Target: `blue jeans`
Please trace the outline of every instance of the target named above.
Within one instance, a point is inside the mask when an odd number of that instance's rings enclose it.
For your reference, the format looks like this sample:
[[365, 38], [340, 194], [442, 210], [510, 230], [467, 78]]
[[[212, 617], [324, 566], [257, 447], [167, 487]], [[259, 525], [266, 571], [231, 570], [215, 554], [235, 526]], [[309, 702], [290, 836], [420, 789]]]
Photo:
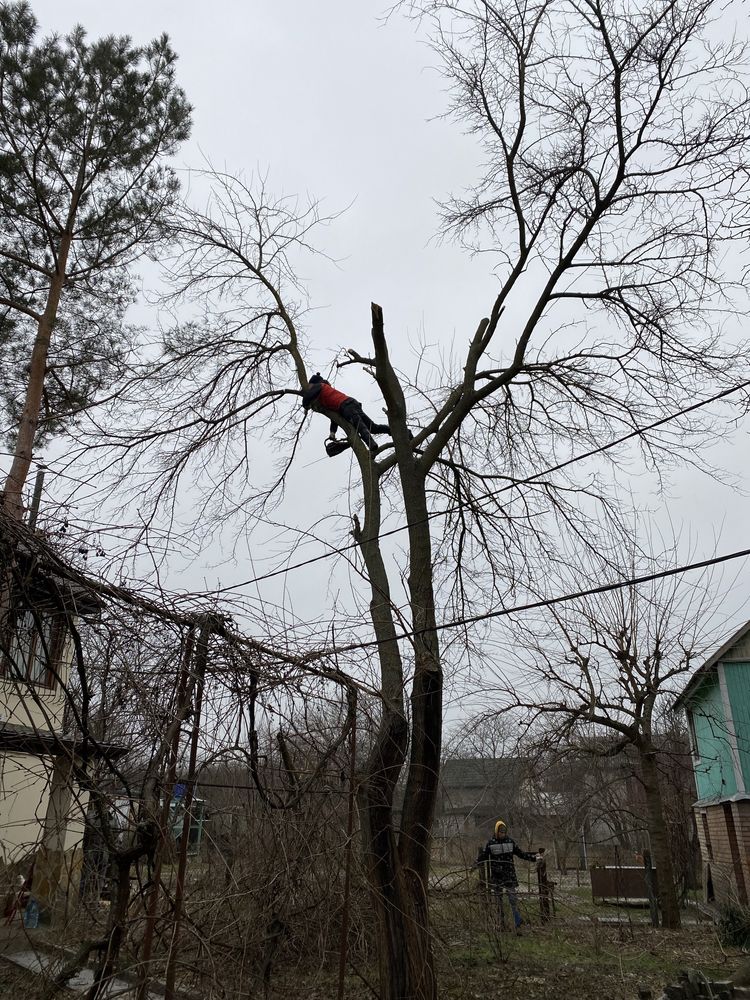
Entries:
[[514, 923], [515, 928], [518, 928], [522, 922], [520, 911], [518, 905], [517, 886], [504, 885], [498, 882], [492, 882], [492, 888], [493, 894], [497, 895], [499, 913], [502, 925], [504, 925], [504, 917], [503, 894], [507, 894]]

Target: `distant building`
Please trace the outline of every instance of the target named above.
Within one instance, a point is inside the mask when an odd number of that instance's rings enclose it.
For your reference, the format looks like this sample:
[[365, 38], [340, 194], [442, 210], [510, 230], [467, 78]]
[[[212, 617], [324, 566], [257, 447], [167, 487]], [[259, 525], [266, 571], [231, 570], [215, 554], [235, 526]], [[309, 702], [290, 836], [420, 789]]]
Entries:
[[469, 834], [479, 830], [483, 836], [488, 834], [499, 816], [511, 824], [515, 820], [521, 803], [529, 799], [528, 780], [531, 766], [526, 759], [505, 757], [501, 758], [475, 758], [449, 759], [444, 762], [440, 776], [440, 794], [435, 835], [447, 838]]
[[694, 804], [704, 872], [704, 888], [708, 901], [748, 903], [750, 891], [750, 621], [744, 625], [694, 673], [675, 704], [686, 711], [691, 738], [694, 771], [698, 797]]
[[[615, 739], [606, 735], [591, 741], [589, 751], [579, 748], [560, 755], [535, 758], [502, 757], [452, 758], [442, 765], [434, 831], [437, 844], [447, 852], [457, 847], [465, 856], [490, 835], [498, 817], [506, 821], [514, 838], [526, 846], [546, 846], [550, 862], [563, 871], [571, 866], [585, 869], [594, 864], [632, 863], [648, 843], [644, 798], [636, 757], [628, 747], [612, 754]], [[686, 759], [687, 746], [671, 737], [665, 757], [670, 769], [665, 772], [664, 804], [674, 864], [688, 887], [694, 885], [698, 849], [692, 822], [684, 822], [695, 797], [691, 767]]]

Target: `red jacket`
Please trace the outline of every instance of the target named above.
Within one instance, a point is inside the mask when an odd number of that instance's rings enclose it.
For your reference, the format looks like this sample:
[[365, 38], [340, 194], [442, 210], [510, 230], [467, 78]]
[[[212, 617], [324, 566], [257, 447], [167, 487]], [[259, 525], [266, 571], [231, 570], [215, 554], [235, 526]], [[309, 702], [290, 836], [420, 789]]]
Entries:
[[349, 397], [332, 386], [324, 382], [322, 385], [317, 401], [322, 407], [330, 411], [339, 411], [340, 407]]

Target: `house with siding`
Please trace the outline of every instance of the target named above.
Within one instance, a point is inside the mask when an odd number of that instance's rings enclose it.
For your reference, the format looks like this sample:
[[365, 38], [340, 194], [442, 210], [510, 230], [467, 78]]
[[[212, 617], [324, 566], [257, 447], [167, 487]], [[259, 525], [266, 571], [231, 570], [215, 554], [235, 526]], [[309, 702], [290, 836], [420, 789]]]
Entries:
[[693, 765], [698, 798], [693, 807], [695, 813], [702, 858], [704, 891], [708, 901], [747, 903], [750, 898], [750, 621], [744, 625], [693, 674], [674, 705], [686, 712], [690, 734]]

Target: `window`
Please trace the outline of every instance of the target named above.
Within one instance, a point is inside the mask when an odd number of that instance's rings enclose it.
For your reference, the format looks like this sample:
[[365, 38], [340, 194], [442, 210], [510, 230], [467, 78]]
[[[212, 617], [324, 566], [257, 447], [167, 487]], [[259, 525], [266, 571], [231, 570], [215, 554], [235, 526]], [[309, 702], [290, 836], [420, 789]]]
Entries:
[[39, 687], [54, 688], [55, 679], [63, 644], [64, 630], [61, 618], [41, 609], [34, 611], [27, 609], [18, 609], [14, 615], [4, 656], [0, 659], [0, 673], [26, 681]]

